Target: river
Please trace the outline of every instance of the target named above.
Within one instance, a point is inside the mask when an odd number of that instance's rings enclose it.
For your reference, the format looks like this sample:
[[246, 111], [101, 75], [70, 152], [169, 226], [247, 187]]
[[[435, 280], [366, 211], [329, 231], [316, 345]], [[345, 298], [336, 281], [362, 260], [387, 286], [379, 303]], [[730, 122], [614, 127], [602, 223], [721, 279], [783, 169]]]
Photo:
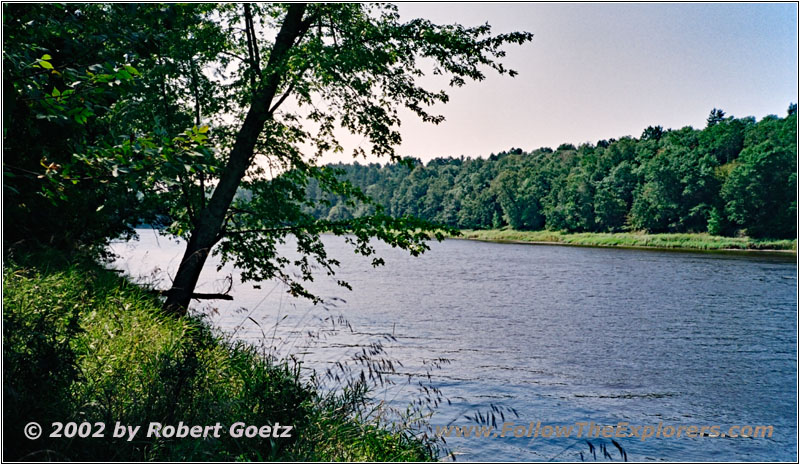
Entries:
[[[200, 304], [197, 308], [223, 331], [280, 356], [295, 355], [309, 371], [338, 373], [336, 362], [352, 364], [352, 355], [377, 342], [382, 351], [377, 357], [401, 361], [393, 367], [400, 374], [386, 378], [399, 384], [375, 388], [375, 399], [399, 407], [437, 388], [445, 398], [430, 421], [435, 425], [476, 423], [465, 416], [495, 414], [499, 432], [504, 420], [530, 429], [530, 423], [555, 426], [582, 423], [612, 426], [624, 421], [636, 427], [657, 426], [719, 426], [724, 433], [731, 425], [773, 426], [772, 438], [688, 437], [616, 438], [630, 461], [795, 461], [797, 457], [797, 271], [794, 256], [738, 255], [489, 243], [453, 239], [431, 244], [431, 250], [416, 258], [382, 244], [377, 247], [387, 265], [376, 268], [349, 249], [340, 237], [324, 236], [330, 254], [343, 262], [336, 277], [351, 283], [351, 292], [322, 274], [309, 287], [328, 302], [318, 305], [288, 296], [280, 283], [242, 284], [229, 266], [216, 273], [217, 259], [210, 259], [198, 289], [217, 293], [228, 286], [222, 276], [232, 274], [234, 300]], [[570, 438], [531, 435], [447, 440], [458, 461], [578, 461], [595, 457], [575, 426]], [[138, 241], [111, 245], [120, 257], [114, 265], [138, 279], [166, 287], [183, 251], [182, 245], [142, 229]], [[601, 436], [589, 438], [599, 461], [603, 444], [614, 461], [622, 457], [617, 448]], [[291, 256], [291, 245], [282, 248]]]

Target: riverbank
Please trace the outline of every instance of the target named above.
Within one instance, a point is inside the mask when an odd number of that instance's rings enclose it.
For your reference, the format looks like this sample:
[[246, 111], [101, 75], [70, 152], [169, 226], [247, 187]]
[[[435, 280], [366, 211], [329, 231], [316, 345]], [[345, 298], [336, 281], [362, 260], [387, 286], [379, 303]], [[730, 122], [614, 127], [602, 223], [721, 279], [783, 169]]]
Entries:
[[[434, 443], [417, 440], [409, 429], [390, 430], [371, 413], [364, 391], [344, 389], [338, 393], [323, 393], [301, 376], [298, 364], [269, 361], [257, 348], [217, 335], [203, 320], [193, 317], [175, 318], [162, 313], [158, 296], [86, 259], [77, 259], [46, 251], [5, 261], [3, 286], [4, 460], [109, 461], [431, 461], [439, 454]], [[152, 424], [200, 426], [204, 437], [147, 437], [148, 427]], [[260, 427], [267, 424], [273, 430], [267, 439], [239, 437], [232, 427], [237, 422]], [[133, 439], [113, 437], [116, 424], [141, 427]], [[45, 433], [32, 441], [23, 435], [29, 422], [37, 422]], [[60, 437], [51, 437], [54, 422], [76, 422], [80, 429], [63, 428]]]
[[796, 254], [797, 247], [796, 240], [774, 239], [756, 239], [744, 237], [727, 237], [704, 234], [657, 234], [623, 233], [564, 233], [556, 231], [520, 231], [504, 229], [500, 230], [462, 230], [460, 238], [485, 241], [542, 244], [556, 244], [580, 246], [604, 247], [644, 248], [680, 250], [729, 251], [751, 251]]

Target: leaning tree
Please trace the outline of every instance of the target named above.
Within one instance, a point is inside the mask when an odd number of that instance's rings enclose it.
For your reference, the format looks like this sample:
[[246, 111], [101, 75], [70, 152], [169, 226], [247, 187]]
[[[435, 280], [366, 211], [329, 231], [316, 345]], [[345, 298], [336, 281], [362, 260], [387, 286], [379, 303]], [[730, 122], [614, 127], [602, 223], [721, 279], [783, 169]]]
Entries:
[[[34, 87], [18, 85], [13, 89], [28, 112], [18, 120], [40, 125], [76, 124], [80, 130], [65, 130], [63, 151], [33, 152], [28, 156], [29, 171], [40, 176], [46, 198], [66, 212], [78, 197], [87, 216], [113, 224], [130, 223], [131, 217], [163, 224], [163, 231], [186, 239], [186, 249], [165, 300], [165, 308], [180, 315], [187, 311], [204, 264], [212, 250], [239, 269], [244, 282], [280, 278], [292, 294], [316, 299], [303, 285], [316, 267], [333, 276], [337, 261], [326, 253], [320, 235], [326, 231], [342, 236], [361, 254], [380, 264], [370, 240], [377, 239], [419, 255], [431, 236], [442, 237], [437, 225], [411, 217], [392, 218], [376, 204], [371, 215], [336, 222], [314, 218], [306, 189], [312, 179], [325, 193], [343, 197], [352, 204], [373, 202], [363, 192], [338, 179], [336, 171], [319, 163], [323, 154], [345, 150], [338, 137], [348, 132], [364, 138], [352, 155], [375, 154], [397, 162], [401, 113], [436, 124], [444, 119], [431, 111], [431, 106], [449, 101], [447, 91], [421, 84], [431, 75], [446, 79], [440, 87], [459, 87], [471, 80], [483, 80], [487, 70], [514, 76], [514, 71], [503, 67], [504, 45], [529, 42], [533, 35], [524, 31], [492, 35], [490, 26], [439, 25], [424, 19], [402, 20], [395, 6], [383, 4], [293, 4], [85, 5], [37, 6], [58, 13], [76, 41], [94, 39], [88, 62], [80, 51], [66, 48], [55, 38], [47, 43], [29, 36], [31, 21], [22, 13], [7, 26], [21, 37], [15, 57], [16, 82], [36, 82]], [[293, 235], [300, 258], [291, 259], [280, 254], [276, 246]], [[81, 134], [80, 144], [70, 143], [70, 134]], [[92, 103], [92, 114], [84, 114], [82, 108]], [[76, 89], [68, 95], [52, 88]], [[49, 72], [60, 67], [60, 76]]]

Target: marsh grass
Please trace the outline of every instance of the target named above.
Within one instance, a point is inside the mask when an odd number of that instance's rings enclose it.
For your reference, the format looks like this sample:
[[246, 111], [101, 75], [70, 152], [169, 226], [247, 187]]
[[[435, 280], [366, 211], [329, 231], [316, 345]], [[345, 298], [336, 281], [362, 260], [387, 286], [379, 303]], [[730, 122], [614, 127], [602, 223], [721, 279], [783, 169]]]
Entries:
[[[428, 461], [437, 458], [438, 446], [397, 423], [390, 429], [367, 409], [367, 383], [352, 382], [341, 389], [322, 390], [315, 381], [304, 378], [296, 361], [269, 359], [258, 347], [217, 334], [202, 317], [171, 318], [161, 313], [159, 300], [149, 291], [87, 260], [42, 251], [24, 256], [7, 257], [3, 272], [4, 460], [154, 461], [262, 461], [285, 460], [320, 461]], [[109, 429], [117, 421], [129, 425], [145, 425], [153, 420], [165, 424], [213, 425], [220, 421], [224, 431], [220, 438], [196, 439], [145, 438], [141, 431], [134, 441], [112, 438]], [[105, 438], [51, 438], [46, 434], [33, 442], [22, 437], [23, 426], [37, 420], [48, 433], [51, 422], [106, 422]], [[294, 437], [262, 439], [230, 438], [227, 427], [238, 420], [252, 425], [295, 425]]]
[[460, 238], [502, 242], [557, 243], [571, 245], [605, 247], [637, 247], [669, 249], [720, 250], [761, 250], [796, 251], [796, 240], [788, 239], [757, 239], [745, 237], [731, 237], [715, 236], [704, 233], [665, 234], [625, 233], [564, 233], [556, 231], [519, 231], [508, 229], [498, 230], [462, 230]]

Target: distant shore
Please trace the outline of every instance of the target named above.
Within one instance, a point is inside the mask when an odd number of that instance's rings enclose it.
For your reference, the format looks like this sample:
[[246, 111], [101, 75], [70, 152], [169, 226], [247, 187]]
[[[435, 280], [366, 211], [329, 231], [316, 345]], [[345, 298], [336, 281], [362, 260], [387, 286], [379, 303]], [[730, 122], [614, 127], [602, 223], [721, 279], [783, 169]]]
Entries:
[[656, 234], [634, 233], [564, 233], [556, 231], [519, 231], [508, 229], [494, 230], [461, 230], [461, 235], [457, 238], [495, 242], [542, 244], [553, 244], [594, 247], [642, 248], [651, 249], [736, 252], [772, 252], [784, 254], [796, 254], [797, 244], [795, 239], [759, 239], [744, 237], [733, 237], [715, 236], [704, 233], [670, 233]]

